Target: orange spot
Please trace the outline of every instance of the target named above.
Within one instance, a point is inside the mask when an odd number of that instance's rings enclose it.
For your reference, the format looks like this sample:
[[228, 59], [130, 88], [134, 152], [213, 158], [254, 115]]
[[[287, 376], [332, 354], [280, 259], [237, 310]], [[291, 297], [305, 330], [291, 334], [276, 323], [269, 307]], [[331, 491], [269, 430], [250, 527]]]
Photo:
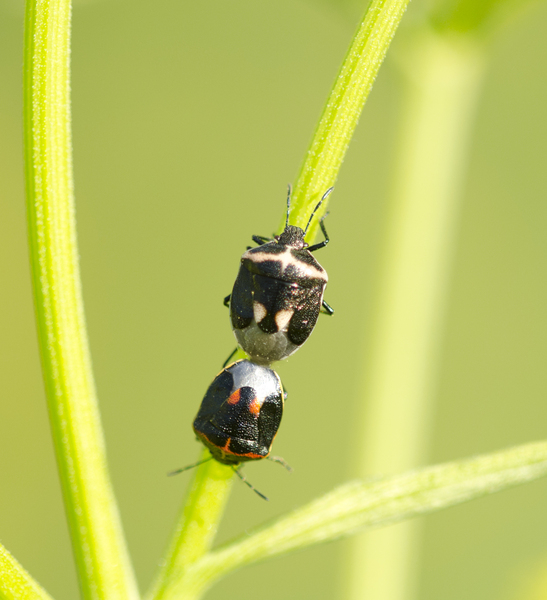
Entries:
[[238, 403], [240, 399], [240, 389], [237, 389], [236, 391], [231, 394], [227, 401], [229, 405], [234, 405]]
[[232, 452], [233, 455], [238, 456], [242, 456], [247, 457], [253, 459], [260, 459], [265, 458], [265, 456], [252, 453], [239, 454], [233, 453]]
[[233, 456], [238, 456], [247, 457], [251, 459], [261, 459], [265, 458], [265, 456], [257, 454], [251, 452], [242, 454], [233, 452], [229, 449], [229, 445], [231, 441], [231, 438], [229, 438], [224, 446], [220, 447], [215, 444], [204, 434], [196, 431], [197, 435], [208, 442], [213, 446], [219, 449], [223, 455], [229, 454]]
[[261, 403], [259, 401], [257, 397], [255, 397], [250, 404], [249, 407], [250, 412], [254, 415], [257, 416], [259, 415], [261, 407]]

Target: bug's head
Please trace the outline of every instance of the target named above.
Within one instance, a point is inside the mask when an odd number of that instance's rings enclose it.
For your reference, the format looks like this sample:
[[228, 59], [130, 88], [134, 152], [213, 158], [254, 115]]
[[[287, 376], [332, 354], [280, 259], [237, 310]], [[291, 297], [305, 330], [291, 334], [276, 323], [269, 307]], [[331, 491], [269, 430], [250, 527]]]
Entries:
[[275, 239], [279, 244], [294, 248], [299, 250], [308, 246], [304, 239], [305, 233], [301, 228], [296, 226], [290, 225], [286, 225], [285, 229], [281, 235], [275, 236]]
[[315, 214], [322, 204], [328, 197], [334, 188], [332, 187], [329, 188], [315, 207], [310, 217], [305, 230], [303, 230], [297, 226], [289, 225], [289, 221], [291, 200], [291, 187], [289, 183], [288, 188], [287, 202], [286, 223], [285, 228], [282, 234], [273, 238], [278, 242], [278, 243], [295, 249], [300, 250], [309, 246], [309, 244], [305, 242], [305, 236]]

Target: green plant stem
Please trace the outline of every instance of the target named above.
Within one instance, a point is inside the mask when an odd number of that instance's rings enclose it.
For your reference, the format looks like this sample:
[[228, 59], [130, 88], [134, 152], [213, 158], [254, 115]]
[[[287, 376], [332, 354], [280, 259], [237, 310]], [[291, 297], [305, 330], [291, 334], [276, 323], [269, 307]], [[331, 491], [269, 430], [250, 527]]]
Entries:
[[0, 600], [51, 600], [51, 596], [37, 583], [15, 559], [1, 544], [0, 547]]
[[82, 592], [85, 598], [122, 600], [138, 597], [124, 541], [119, 517], [107, 471], [105, 451], [94, 387], [84, 316], [77, 252], [72, 170], [69, 84], [70, 26], [71, 5], [69, 0], [27, 0], [24, 63], [24, 105], [25, 153], [30, 252], [41, 357], [53, 436], [65, 504]]
[[[444, 316], [458, 221], [470, 136], [483, 69], [483, 49], [465, 37], [435, 36], [427, 31], [419, 31], [403, 46], [405, 75], [405, 111], [401, 131], [399, 155], [395, 170], [393, 199], [375, 314], [372, 319], [374, 326], [364, 384], [365, 410], [356, 439], [359, 475], [363, 477], [401, 472], [424, 465], [429, 442]], [[345, 579], [349, 599], [404, 600], [414, 597], [418, 523], [412, 522], [357, 538], [352, 541], [352, 553]]]
[[[304, 229], [315, 206], [326, 190], [334, 185], [348, 146], [358, 122], [363, 107], [397, 28], [407, 6], [409, 0], [372, 0], [350, 47], [326, 104], [301, 169], [293, 191], [291, 207], [291, 223]], [[308, 241], [314, 239], [318, 229], [318, 220], [314, 219], [307, 236]], [[317, 214], [317, 218], [325, 213], [327, 206], [326, 201]]]
[[[334, 183], [363, 106], [401, 18], [409, 0], [373, 0], [347, 54], [314, 136], [293, 192], [291, 207], [291, 223], [304, 227], [320, 196]], [[214, 531], [222, 509], [198, 511], [191, 509], [181, 511], [181, 516], [165, 567], [157, 578], [152, 596], [156, 600], [173, 597], [173, 588], [190, 568], [191, 563], [212, 544], [212, 537], [200, 542], [200, 537], [207, 531]], [[207, 506], [208, 500], [200, 501], [200, 494], [205, 493], [206, 485], [199, 486], [197, 480], [209, 477], [213, 470], [213, 465], [202, 467], [194, 482], [189, 501], [197, 506]], [[211, 519], [193, 533], [192, 541], [199, 549], [196, 554], [188, 551], [187, 532], [194, 531], [188, 520], [196, 518]], [[221, 486], [219, 506], [223, 506], [229, 488]], [[308, 239], [313, 239], [317, 230], [317, 222], [308, 230]], [[233, 360], [244, 358], [245, 354], [240, 349]], [[327, 208], [323, 205], [321, 213]]]
[[184, 577], [175, 582], [165, 600], [196, 600], [219, 577], [245, 565], [352, 534], [359, 530], [383, 526], [408, 518], [429, 513], [545, 476], [547, 472], [547, 441], [525, 445], [471, 459], [444, 464], [373, 482], [354, 482], [347, 484], [266, 526], [206, 555], [192, 566]]
[[[210, 460], [197, 468], [196, 474], [176, 526], [163, 568], [161, 570], [149, 596], [155, 600], [159, 600], [168, 596], [174, 580], [184, 575], [188, 567], [210, 550], [231, 489], [234, 472], [232, 467], [224, 465], [214, 460]], [[201, 456], [201, 460], [211, 457], [209, 451], [204, 449]]]

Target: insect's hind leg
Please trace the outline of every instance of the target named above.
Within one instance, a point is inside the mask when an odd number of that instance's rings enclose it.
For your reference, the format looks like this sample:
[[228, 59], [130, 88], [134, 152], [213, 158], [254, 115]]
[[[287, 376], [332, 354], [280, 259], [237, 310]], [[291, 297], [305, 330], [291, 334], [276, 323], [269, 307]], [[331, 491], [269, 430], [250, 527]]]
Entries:
[[288, 472], [292, 472], [293, 470], [283, 458], [276, 456], [267, 456], [266, 458], [271, 461], [282, 465]]
[[239, 471], [240, 467], [233, 466], [232, 468], [241, 481], [245, 484], [258, 495], [258, 496], [267, 501], [269, 501], [269, 498], [262, 493], [253, 486], [247, 479], [244, 474]]
[[237, 347], [236, 347], [233, 352], [229, 355], [225, 362], [223, 363], [222, 368], [225, 368], [229, 363], [233, 357], [236, 353], [238, 349]]

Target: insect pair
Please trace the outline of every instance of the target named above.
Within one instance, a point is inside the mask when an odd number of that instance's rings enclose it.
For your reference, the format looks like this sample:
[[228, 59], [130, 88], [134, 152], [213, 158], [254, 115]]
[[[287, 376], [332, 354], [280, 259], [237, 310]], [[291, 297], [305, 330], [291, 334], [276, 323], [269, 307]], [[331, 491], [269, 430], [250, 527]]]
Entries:
[[[282, 234], [271, 239], [260, 236], [251, 236], [258, 246], [247, 250], [242, 256], [240, 268], [231, 295], [225, 298], [224, 305], [229, 306], [232, 327], [238, 343], [251, 359], [236, 362], [223, 369], [210, 386], [203, 400], [193, 426], [197, 437], [211, 452], [211, 458], [233, 467], [237, 475], [261, 497], [268, 499], [252, 486], [239, 471], [238, 467], [242, 462], [269, 458], [288, 467], [282, 459], [270, 457], [271, 445], [280, 425], [285, 395], [278, 375], [268, 367], [271, 363], [288, 357], [301, 347], [313, 331], [321, 309], [330, 316], [335, 311], [322, 299], [328, 279], [327, 274], [311, 253], [326, 246], [329, 240], [322, 218], [319, 223], [325, 238], [321, 243], [310, 246], [305, 242], [305, 236], [315, 214], [332, 189], [327, 190], [311, 214], [305, 230], [289, 224], [291, 189], [289, 185], [287, 200], [287, 214], [285, 228]], [[205, 461], [174, 472], [178, 473], [198, 465]], [[225, 367], [235, 352], [225, 362]]]

